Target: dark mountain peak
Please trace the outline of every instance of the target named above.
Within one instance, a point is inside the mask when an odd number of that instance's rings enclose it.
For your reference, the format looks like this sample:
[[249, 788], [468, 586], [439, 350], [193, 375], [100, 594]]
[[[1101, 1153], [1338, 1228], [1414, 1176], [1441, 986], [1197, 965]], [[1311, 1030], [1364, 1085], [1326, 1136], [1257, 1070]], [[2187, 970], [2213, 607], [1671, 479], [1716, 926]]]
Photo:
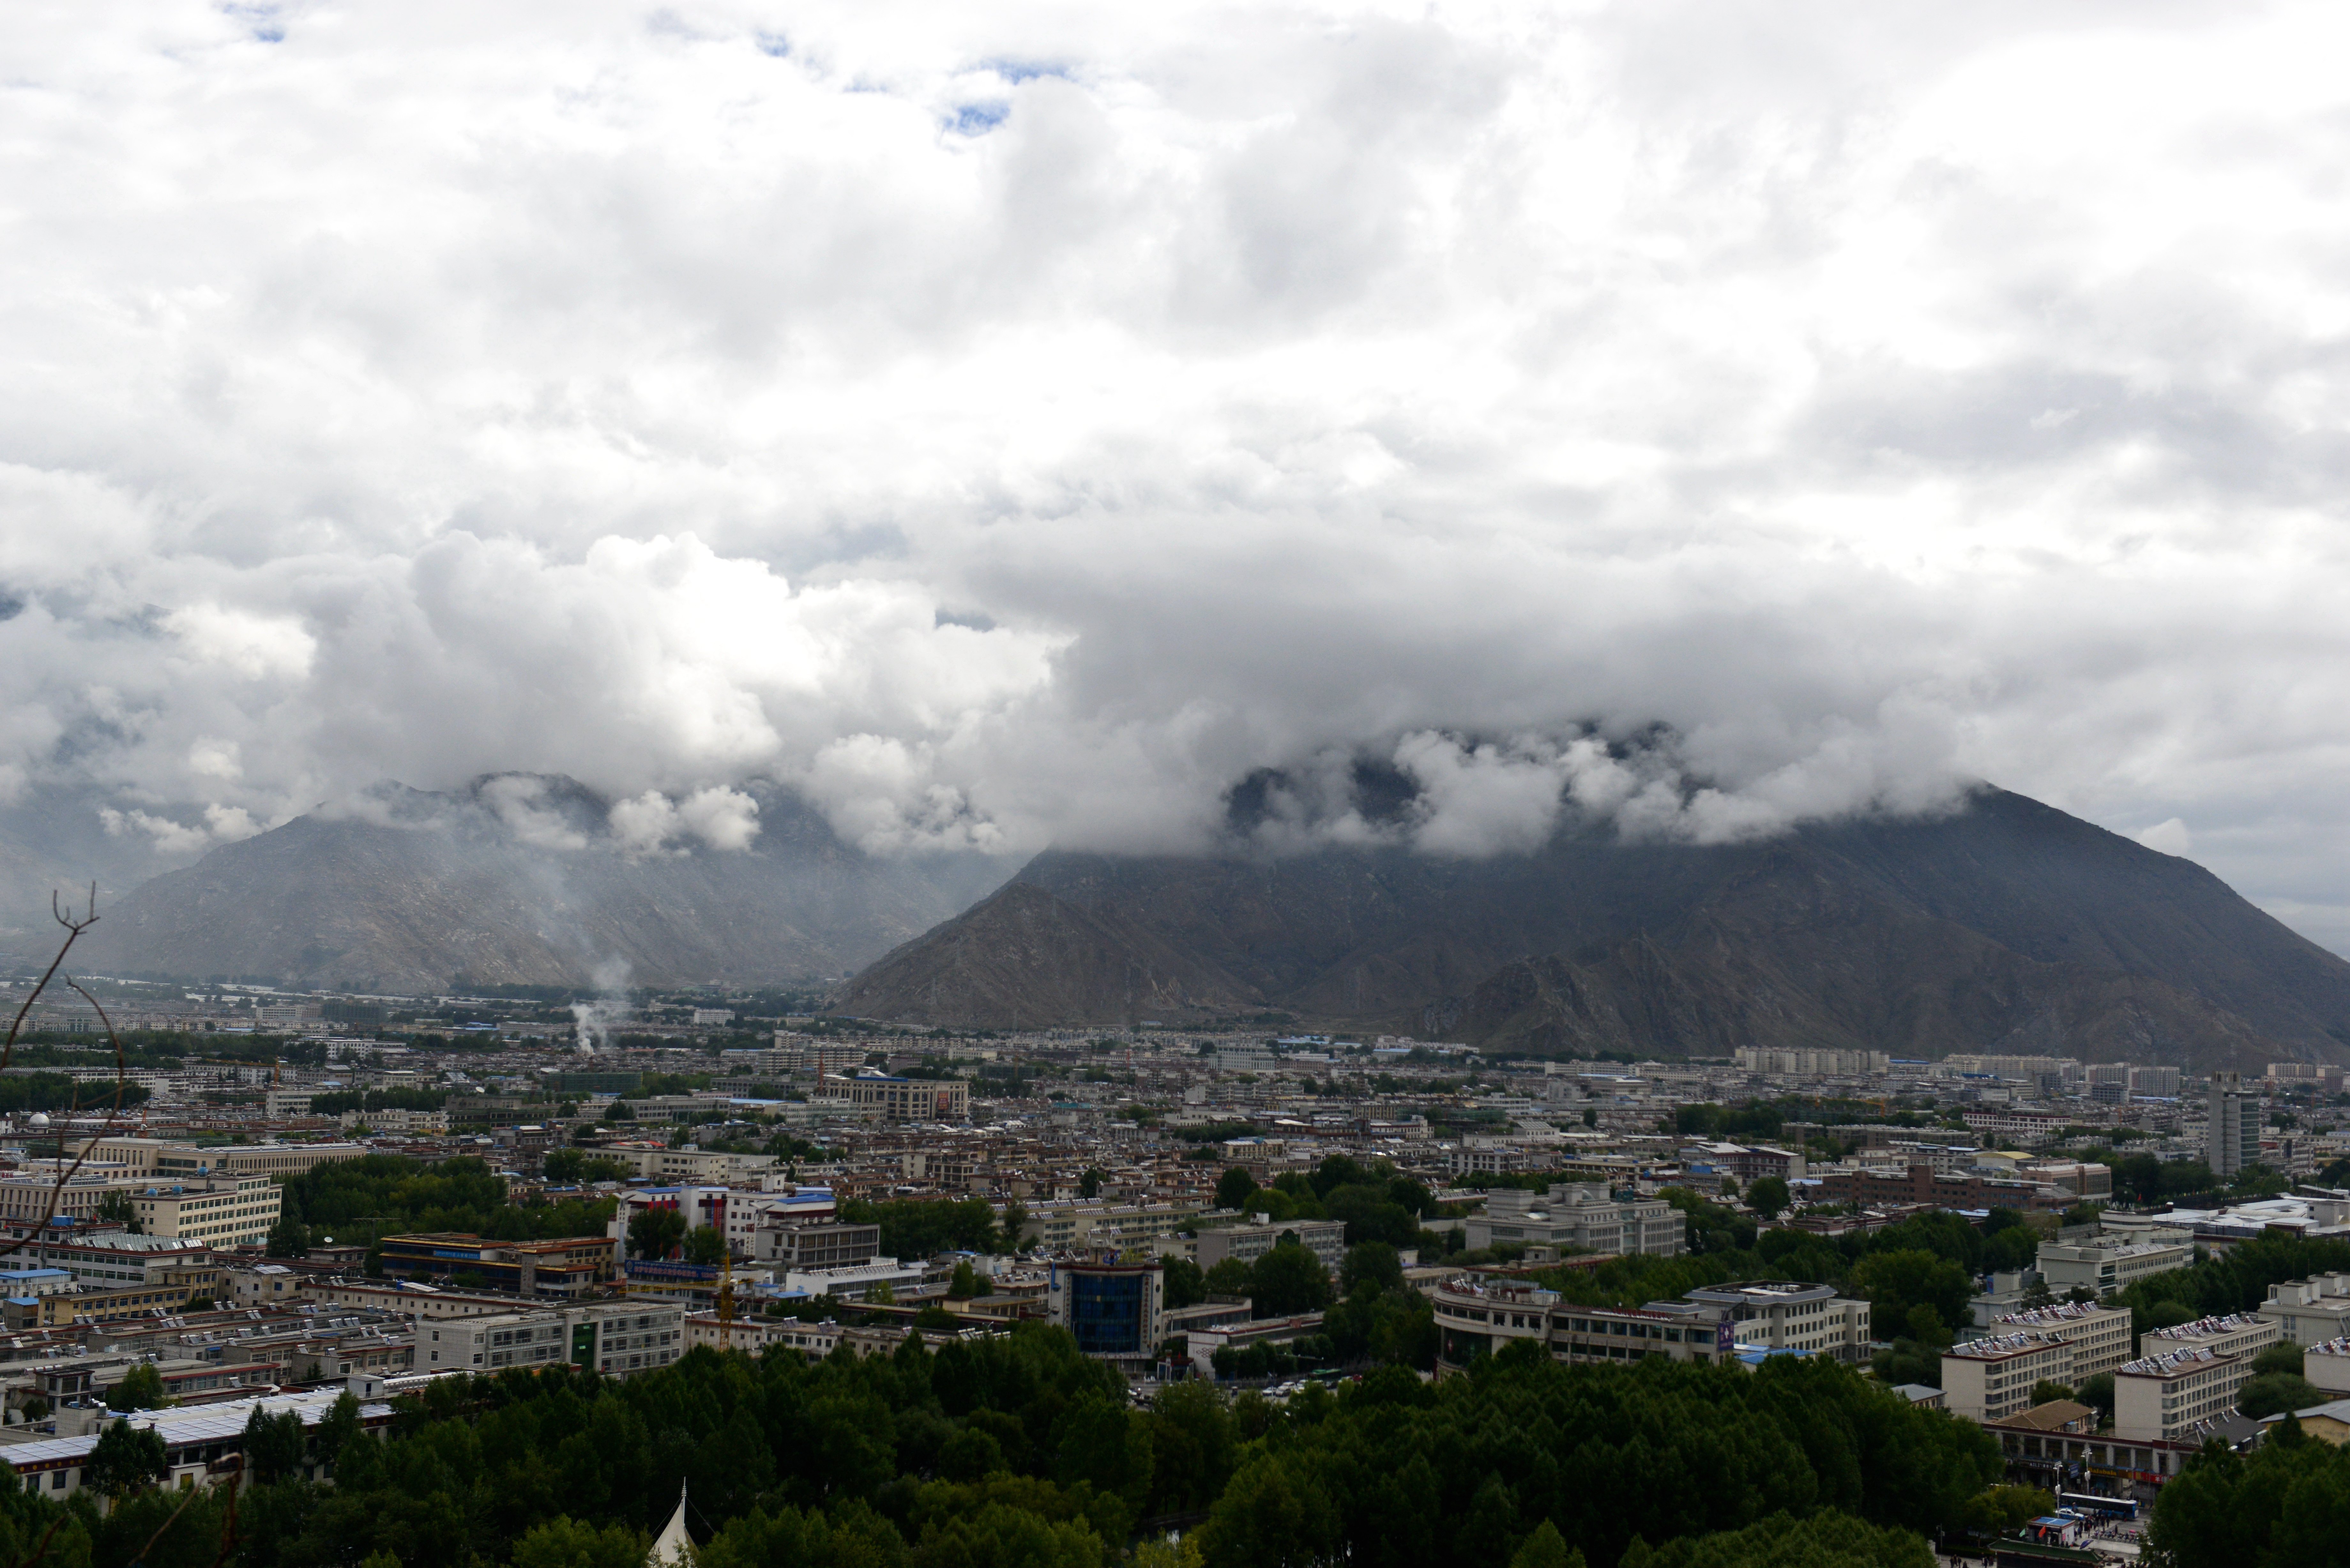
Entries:
[[2010, 792], [1984, 785], [1945, 812], [1910, 818], [1867, 815], [1728, 846], [1636, 843], [1572, 826], [1537, 853], [1482, 860], [1441, 859], [1388, 846], [1295, 854], [1128, 857], [1054, 851], [1036, 857], [995, 899], [890, 954], [847, 988], [843, 1006], [880, 1019], [1005, 1025], [1116, 1020], [1137, 985], [1169, 1017], [1277, 1008], [1353, 1027], [1387, 1027], [1520, 1050], [1719, 1055], [1743, 1044], [1836, 1044], [1920, 1055], [2038, 1041], [2031, 1049], [2200, 1066], [2289, 1054], [2341, 1058], [2350, 1039], [2350, 966], [2252, 908], [2205, 870]]

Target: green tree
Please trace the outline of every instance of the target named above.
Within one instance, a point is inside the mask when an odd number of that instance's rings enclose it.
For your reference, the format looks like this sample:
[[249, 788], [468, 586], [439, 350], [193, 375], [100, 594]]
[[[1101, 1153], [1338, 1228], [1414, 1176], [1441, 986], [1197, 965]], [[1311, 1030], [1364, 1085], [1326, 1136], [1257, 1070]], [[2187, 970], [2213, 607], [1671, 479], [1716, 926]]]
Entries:
[[2298, 1377], [2303, 1375], [2303, 1353], [2301, 1346], [2289, 1341], [2281, 1341], [2262, 1348], [2254, 1358], [2251, 1368], [2254, 1375], [2281, 1374]]
[[1248, 1272], [1253, 1315], [1260, 1318], [1285, 1317], [1319, 1310], [1331, 1301], [1331, 1282], [1327, 1270], [1311, 1251], [1293, 1241], [1284, 1241], [1254, 1262]]
[[1586, 1560], [1580, 1550], [1568, 1547], [1555, 1523], [1546, 1519], [1525, 1538], [1511, 1559], [1509, 1568], [1586, 1568]]
[[133, 1428], [128, 1421], [117, 1420], [105, 1427], [85, 1467], [84, 1483], [104, 1495], [117, 1499], [161, 1480], [169, 1472], [167, 1451], [162, 1438], [151, 1428]]
[[1081, 1174], [1078, 1185], [1078, 1191], [1081, 1198], [1090, 1199], [1097, 1198], [1105, 1178], [1104, 1173], [1097, 1168], [1089, 1168]]
[[2085, 1379], [2076, 1392], [2079, 1401], [2098, 1412], [2101, 1426], [2109, 1426], [2113, 1419], [2115, 1408], [2115, 1382], [2111, 1372], [2100, 1372]]
[[1165, 1306], [1170, 1309], [1196, 1304], [1205, 1300], [1208, 1293], [1205, 1273], [1194, 1260], [1170, 1252], [1160, 1257]]
[[1792, 1200], [1788, 1184], [1781, 1178], [1772, 1176], [1759, 1179], [1748, 1188], [1746, 1195], [1748, 1205], [1755, 1213], [1766, 1220], [1773, 1219], [1788, 1208]]
[[968, 1260], [960, 1260], [956, 1264], [950, 1281], [947, 1294], [950, 1300], [968, 1301], [979, 1293], [980, 1287], [978, 1276]]
[[1853, 1270], [1846, 1286], [1849, 1293], [1871, 1302], [1877, 1334], [1882, 1337], [1892, 1325], [1914, 1324], [1913, 1313], [1918, 1307], [1927, 1308], [1946, 1330], [1964, 1325], [1974, 1282], [1965, 1266], [1925, 1250], [1914, 1249], [1876, 1253], [1862, 1260]]
[[649, 1207], [637, 1211], [629, 1220], [627, 1231], [630, 1251], [639, 1259], [650, 1261], [666, 1258], [682, 1241], [688, 1230], [686, 1219], [674, 1209]]
[[273, 1483], [297, 1472], [305, 1459], [306, 1435], [300, 1416], [291, 1409], [271, 1417], [256, 1403], [243, 1431], [242, 1449], [245, 1466], [253, 1480], [262, 1484]]
[[1397, 1249], [1382, 1241], [1365, 1241], [1348, 1248], [1342, 1263], [1340, 1277], [1340, 1290], [1349, 1296], [1366, 1286], [1374, 1292], [1403, 1286], [1403, 1273]]
[[160, 1409], [171, 1404], [159, 1371], [151, 1363], [142, 1362], [133, 1366], [106, 1396], [109, 1408], [124, 1411]]
[[100, 1200], [94, 1213], [95, 1220], [100, 1224], [122, 1226], [136, 1233], [138, 1230], [135, 1208], [129, 1193], [119, 1189], [108, 1192]]
[[682, 1256], [686, 1262], [702, 1265], [716, 1265], [727, 1256], [728, 1249], [724, 1236], [714, 1225], [692, 1228], [685, 1234]]
[[296, 1214], [282, 1212], [280, 1216], [268, 1231], [265, 1251], [266, 1256], [274, 1258], [306, 1258], [308, 1251], [307, 1229]]
[[2297, 1374], [2268, 1373], [2248, 1379], [2240, 1392], [2238, 1408], [2244, 1416], [2257, 1417], [2308, 1408], [2327, 1402], [2329, 1397]]
[[359, 1400], [347, 1390], [337, 1397], [318, 1424], [314, 1439], [318, 1458], [330, 1470], [344, 1450], [361, 1431]]
[[1257, 1182], [1245, 1168], [1233, 1167], [1226, 1169], [1218, 1181], [1215, 1192], [1215, 1206], [1222, 1210], [1240, 1210], [1258, 1189]]
[[567, 1517], [559, 1517], [532, 1528], [516, 1542], [512, 1560], [514, 1568], [643, 1568], [650, 1542], [644, 1533], [619, 1522], [599, 1529]]

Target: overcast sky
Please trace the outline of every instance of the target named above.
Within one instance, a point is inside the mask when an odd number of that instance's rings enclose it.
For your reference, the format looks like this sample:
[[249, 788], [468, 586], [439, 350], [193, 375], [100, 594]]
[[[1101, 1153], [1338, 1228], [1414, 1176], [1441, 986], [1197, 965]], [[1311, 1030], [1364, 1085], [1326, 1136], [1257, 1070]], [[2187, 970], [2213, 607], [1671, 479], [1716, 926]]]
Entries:
[[500, 768], [567, 773], [630, 805], [630, 833], [739, 845], [752, 776], [795, 783], [871, 848], [1198, 843], [1240, 776], [1281, 766], [1298, 841], [1369, 832], [1325, 785], [1360, 754], [1391, 761], [1427, 791], [1410, 835], [1431, 853], [1491, 854], [1540, 837], [1566, 797], [1636, 833], [1722, 837], [1852, 809], [1929, 809], [1983, 777], [2200, 861], [2311, 936], [2350, 948], [2350, 597], [2342, 533], [2350, 312], [2350, 14], [2340, 5], [1680, 4], [1326, 8], [983, 5], [12, 4], [0, 36], [0, 792], [64, 784], [161, 867], [390, 776], [432, 789]]

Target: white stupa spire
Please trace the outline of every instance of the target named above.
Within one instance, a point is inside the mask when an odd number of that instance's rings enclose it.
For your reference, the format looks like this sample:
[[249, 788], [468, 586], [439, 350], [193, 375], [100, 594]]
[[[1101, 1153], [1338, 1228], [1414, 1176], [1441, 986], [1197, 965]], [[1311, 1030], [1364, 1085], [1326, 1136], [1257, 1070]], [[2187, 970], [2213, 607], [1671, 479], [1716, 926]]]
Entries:
[[694, 1548], [686, 1526], [686, 1489], [681, 1481], [679, 1502], [670, 1520], [650, 1550], [645, 1568], [690, 1568], [694, 1560]]

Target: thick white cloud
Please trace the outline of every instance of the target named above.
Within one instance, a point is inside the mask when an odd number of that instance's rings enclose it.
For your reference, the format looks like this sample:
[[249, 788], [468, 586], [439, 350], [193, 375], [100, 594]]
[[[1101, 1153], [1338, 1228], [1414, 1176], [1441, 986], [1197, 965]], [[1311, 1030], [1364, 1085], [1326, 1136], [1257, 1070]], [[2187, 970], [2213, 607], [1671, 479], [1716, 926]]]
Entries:
[[[1405, 836], [1434, 853], [1504, 852], [1572, 803], [1638, 832], [1730, 837], [1862, 806], [1927, 810], [1983, 775], [2203, 860], [2315, 936], [2349, 945], [2342, 477], [2350, 471], [2345, 18], [2337, 6], [1734, 5], [1224, 7], [161, 4], [1, 12], [0, 804], [65, 786], [161, 865], [390, 776], [433, 787], [502, 769], [571, 774], [623, 803], [615, 825], [639, 854], [749, 841], [754, 775], [799, 785], [850, 838], [879, 850], [1184, 844], [1217, 829], [1233, 780], [1279, 767], [1269, 838]], [[1409, 821], [1348, 817], [1341, 786], [1354, 758], [1399, 768], [1425, 790]], [[515, 829], [558, 842], [577, 826], [515, 782], [489, 796]]]

